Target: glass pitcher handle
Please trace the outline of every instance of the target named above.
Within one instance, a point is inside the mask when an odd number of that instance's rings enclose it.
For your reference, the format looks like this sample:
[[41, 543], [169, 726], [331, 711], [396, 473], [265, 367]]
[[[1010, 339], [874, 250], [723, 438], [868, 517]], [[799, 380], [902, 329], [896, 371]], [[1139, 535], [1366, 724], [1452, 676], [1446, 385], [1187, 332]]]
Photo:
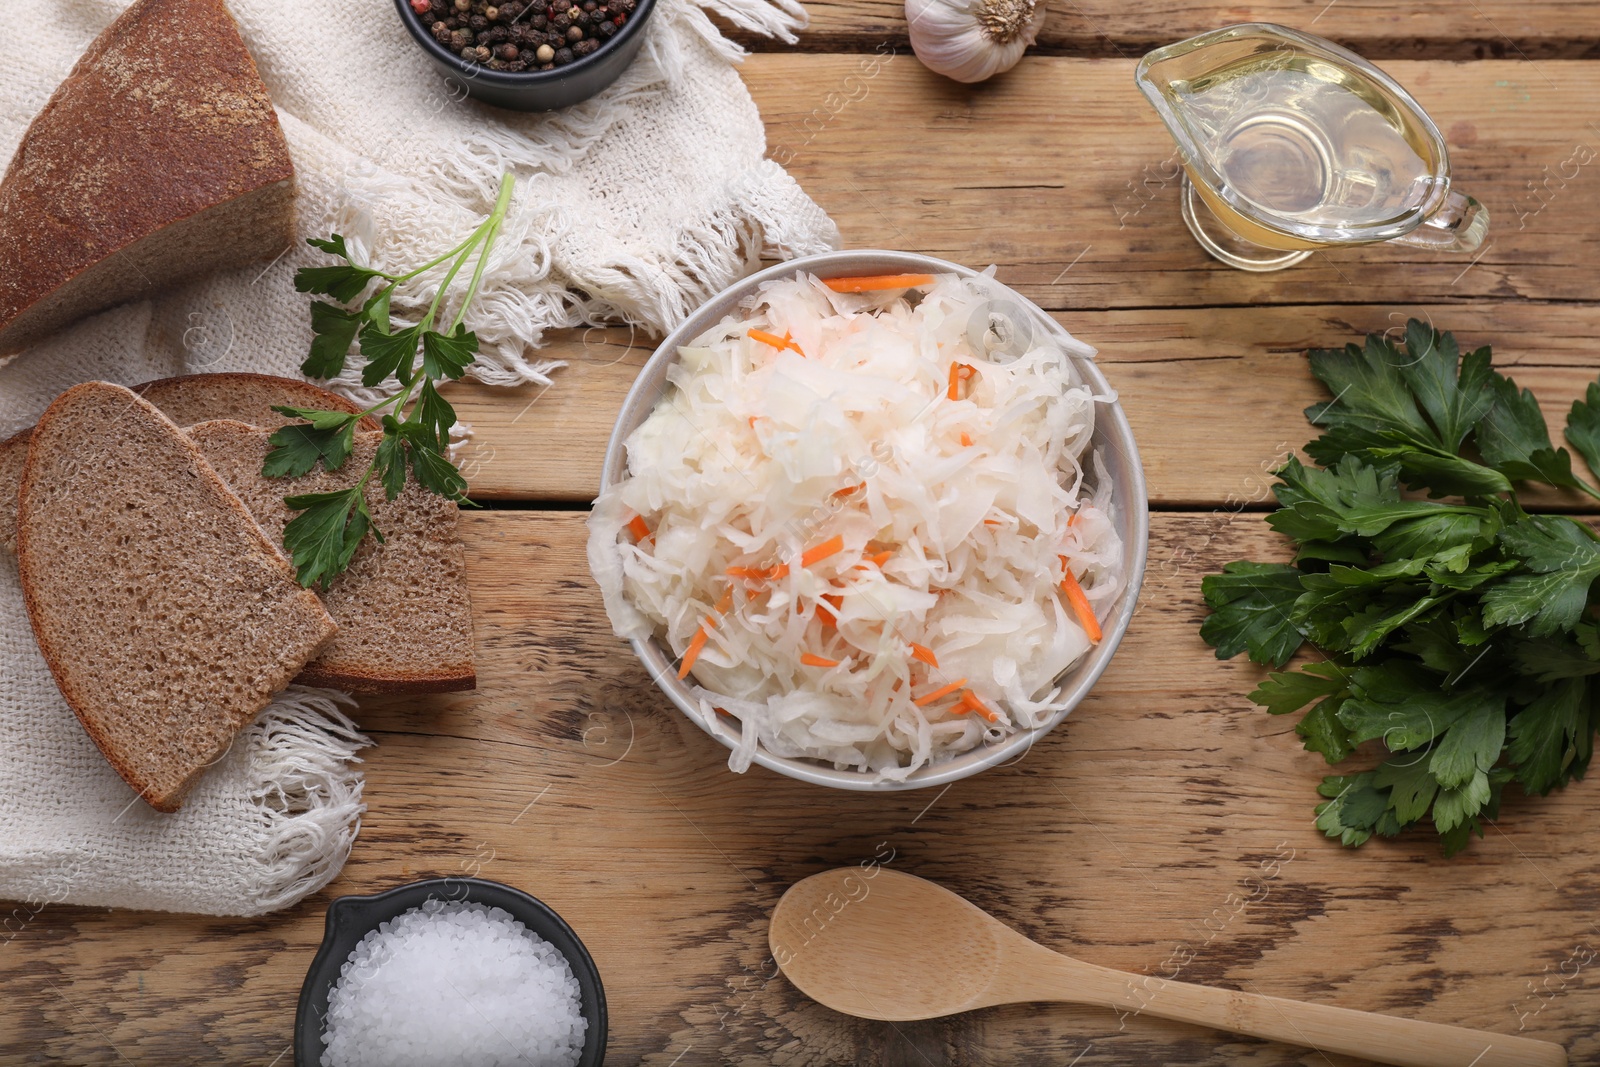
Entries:
[[1424, 248], [1434, 251], [1472, 252], [1481, 245], [1488, 231], [1489, 213], [1476, 199], [1452, 190], [1443, 205], [1420, 225], [1409, 233], [1393, 239], [1394, 243]]

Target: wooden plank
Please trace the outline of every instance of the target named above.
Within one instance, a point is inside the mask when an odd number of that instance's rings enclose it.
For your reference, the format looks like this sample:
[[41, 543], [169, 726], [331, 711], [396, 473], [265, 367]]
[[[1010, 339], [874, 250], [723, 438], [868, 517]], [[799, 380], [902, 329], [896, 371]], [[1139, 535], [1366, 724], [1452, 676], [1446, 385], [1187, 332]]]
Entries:
[[1040, 941], [1117, 968], [1201, 982], [1561, 1041], [1576, 1064], [1600, 1062], [1600, 985], [1595, 982], [1600, 856], [1584, 826], [1600, 784], [1592, 781], [1539, 801], [1509, 800], [1497, 825], [1464, 856], [1445, 862], [1426, 834], [1346, 852], [1322, 838], [1308, 818], [1323, 763], [1302, 750], [1290, 727], [1244, 700], [1260, 671], [1239, 662], [1217, 663], [1197, 637], [1199, 576], [1238, 556], [1281, 557], [1282, 547], [1255, 515], [1167, 514], [1156, 517], [1145, 606], [1093, 696], [1019, 763], [937, 791], [877, 796], [829, 791], [756, 770], [740, 777], [725, 769], [726, 751], [669, 708], [606, 624], [584, 567], [582, 514], [499, 511], [465, 516], [481, 665], [480, 691], [366, 706], [358, 717], [380, 743], [367, 757], [369, 811], [350, 863], [332, 888], [281, 915], [246, 922], [53, 906], [21, 925], [0, 959], [9, 1007], [0, 1019], [0, 1060], [46, 1057], [74, 1063], [272, 1063], [288, 1045], [295, 999], [332, 895], [373, 892], [414, 878], [472, 873], [517, 885], [548, 901], [572, 923], [599, 960], [611, 1008], [614, 1064], [986, 1064], [1081, 1061], [1104, 1067], [1180, 1063], [1217, 1067], [1325, 1062], [1316, 1055], [1106, 1010], [1026, 1006], [901, 1027], [850, 1020], [815, 1006], [770, 972], [765, 918], [786, 885], [826, 867], [876, 860], [941, 881]]
[[[1132, 5], [1105, 0], [1052, 0], [1037, 47], [1040, 52], [1083, 56], [1136, 58], [1150, 49], [1229, 23], [1256, 21], [1275, 22], [1327, 37], [1372, 59], [1513, 59], [1592, 58], [1600, 53], [1600, 12], [1584, 0], [1482, 0], [1467, 5], [1444, 0], [1420, 0], [1400, 6], [1386, 0], [1258, 0], [1220, 8], [1193, 0], [1169, 0], [1160, 4]], [[800, 48], [814, 51], [869, 50], [884, 40], [902, 46], [907, 40], [903, 0], [813, 0], [806, 4], [811, 23], [800, 39]], [[749, 48], [784, 51], [790, 46], [754, 35], [734, 32]]]
[[[1407, 316], [1417, 316], [1458, 334], [1464, 345], [1494, 345], [1498, 367], [1538, 394], [1558, 435], [1569, 407], [1600, 369], [1594, 350], [1594, 306], [1495, 302], [1469, 305], [1280, 307], [1057, 312], [1056, 317], [1076, 335], [1100, 348], [1099, 360], [1128, 413], [1146, 470], [1151, 502], [1160, 507], [1227, 507], [1264, 502], [1263, 467], [1313, 436], [1302, 412], [1328, 395], [1306, 370], [1303, 350], [1358, 341], [1368, 331], [1402, 330]], [[590, 501], [596, 493], [605, 446], [626, 391], [652, 349], [653, 341], [624, 329], [574, 335], [551, 345], [547, 354], [570, 361], [549, 386], [506, 391], [468, 384], [451, 385], [447, 394], [475, 433], [461, 461], [479, 498]], [[1570, 497], [1534, 494], [1529, 498], [1549, 506], [1576, 507]]]
[[1033, 57], [999, 81], [968, 88], [933, 75], [909, 56], [757, 55], [742, 70], [767, 124], [769, 150], [839, 224], [847, 247], [904, 249], [999, 269], [999, 277], [1050, 309], [1079, 309], [1498, 300], [1592, 300], [1594, 293], [1591, 253], [1600, 219], [1600, 129], [1589, 105], [1600, 96], [1600, 64], [1510, 60], [1463, 64], [1394, 61], [1385, 67], [1427, 107], [1450, 142], [1457, 186], [1483, 201], [1493, 217], [1488, 244], [1469, 257], [1382, 245], [1325, 252], [1287, 271], [1261, 275], [1233, 270], [1210, 259], [1191, 238], [1180, 219], [1174, 145], [1134, 85], [1132, 61]]

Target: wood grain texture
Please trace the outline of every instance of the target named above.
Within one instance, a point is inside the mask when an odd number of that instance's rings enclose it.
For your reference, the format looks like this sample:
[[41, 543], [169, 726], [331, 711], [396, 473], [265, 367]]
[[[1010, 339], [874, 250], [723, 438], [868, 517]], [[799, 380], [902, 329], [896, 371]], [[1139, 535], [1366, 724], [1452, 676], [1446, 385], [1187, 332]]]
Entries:
[[788, 884], [831, 866], [877, 862], [941, 882], [1036, 940], [1110, 967], [1237, 989], [1560, 1041], [1578, 1065], [1600, 1061], [1599, 855], [1582, 833], [1600, 785], [1591, 781], [1538, 801], [1509, 800], [1497, 825], [1465, 855], [1446, 863], [1425, 833], [1346, 852], [1322, 838], [1309, 821], [1322, 759], [1301, 750], [1290, 723], [1269, 717], [1244, 699], [1260, 672], [1243, 662], [1217, 663], [1197, 637], [1199, 576], [1238, 556], [1281, 557], [1283, 548], [1255, 515], [1167, 514], [1156, 516], [1144, 607], [1095, 694], [1021, 761], [939, 791], [874, 796], [827, 791], [756, 769], [740, 777], [725, 769], [726, 751], [673, 711], [608, 627], [584, 568], [582, 514], [525, 511], [465, 515], [481, 672], [478, 692], [364, 705], [358, 717], [380, 744], [367, 754], [369, 812], [349, 866], [330, 888], [277, 917], [234, 921], [53, 906], [13, 918], [0, 962], [8, 1009], [0, 1015], [0, 1062], [285, 1064], [295, 1001], [331, 896], [380, 890], [417, 877], [471, 873], [521, 886], [560, 910], [598, 958], [612, 1011], [612, 1063], [769, 1065], [1072, 1062], [1098, 1067], [1178, 1063], [1222, 1067], [1353, 1063], [1109, 1009], [1016, 1006], [920, 1024], [871, 1023], [838, 1016], [805, 999], [771, 971], [766, 915]]
[[1600, 96], [1600, 64], [1511, 60], [1463, 64], [1397, 61], [1384, 66], [1426, 106], [1450, 143], [1455, 183], [1487, 206], [1492, 218], [1489, 240], [1477, 254], [1462, 256], [1381, 245], [1324, 252], [1287, 271], [1261, 275], [1237, 271], [1209, 259], [1180, 221], [1175, 147], [1133, 82], [1133, 61], [1032, 57], [995, 82], [965, 87], [930, 73], [909, 55], [784, 55], [753, 55], [741, 71], [767, 122], [769, 150], [840, 225], [846, 247], [914, 250], [978, 266], [997, 264], [1000, 278], [1049, 309], [1381, 303], [1401, 298], [1424, 304], [1513, 299], [1592, 301], [1596, 296], [1590, 257], [1600, 206], [1600, 125], [1591, 103]]
[[[1224, 8], [1194, 0], [1167, 0], [1161, 3], [1130, 4], [1104, 0], [1051, 0], [1036, 50], [1051, 54], [1135, 58], [1152, 48], [1230, 23], [1253, 21], [1275, 22], [1327, 37], [1373, 59], [1595, 58], [1600, 55], [1600, 12], [1584, 0], [1480, 0], [1474, 3], [1428, 0], [1397, 4], [1383, 0], [1270, 0], [1231, 4]], [[800, 48], [816, 51], [866, 50], [884, 40], [903, 44], [907, 39], [903, 0], [812, 0], [806, 4], [811, 23], [801, 37]], [[783, 45], [754, 35], [734, 33], [748, 47], [782, 51]]]
[[[1127, 412], [1145, 466], [1151, 502], [1160, 507], [1255, 507], [1267, 502], [1265, 470], [1314, 435], [1302, 411], [1330, 397], [1308, 370], [1302, 353], [1309, 347], [1333, 347], [1393, 328], [1398, 338], [1412, 315], [1456, 333], [1463, 345], [1493, 344], [1497, 367], [1540, 396], [1548, 422], [1558, 437], [1571, 403], [1600, 372], [1594, 341], [1595, 308], [1589, 305], [1486, 302], [1468, 305], [1398, 305], [1087, 311], [1057, 311], [1054, 316], [1078, 337], [1100, 348], [1099, 361]], [[508, 391], [467, 384], [451, 385], [446, 394], [474, 432], [461, 462], [479, 499], [537, 499], [589, 502], [596, 494], [605, 447], [626, 392], [653, 347], [653, 340], [625, 329], [571, 334], [548, 348], [550, 356], [570, 360], [549, 385]], [[1581, 506], [1571, 494], [1530, 494], [1541, 505], [1565, 508]]]

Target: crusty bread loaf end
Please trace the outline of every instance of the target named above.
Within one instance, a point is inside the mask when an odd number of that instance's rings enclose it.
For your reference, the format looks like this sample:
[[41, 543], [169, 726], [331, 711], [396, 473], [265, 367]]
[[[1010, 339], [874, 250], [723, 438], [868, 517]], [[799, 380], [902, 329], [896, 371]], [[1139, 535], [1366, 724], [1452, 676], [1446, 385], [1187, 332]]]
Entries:
[[75, 319], [188, 277], [280, 254], [293, 240], [293, 168], [281, 127], [255, 65], [223, 0], [137, 0], [95, 40], [26, 131], [0, 186], [0, 355], [11, 354]]

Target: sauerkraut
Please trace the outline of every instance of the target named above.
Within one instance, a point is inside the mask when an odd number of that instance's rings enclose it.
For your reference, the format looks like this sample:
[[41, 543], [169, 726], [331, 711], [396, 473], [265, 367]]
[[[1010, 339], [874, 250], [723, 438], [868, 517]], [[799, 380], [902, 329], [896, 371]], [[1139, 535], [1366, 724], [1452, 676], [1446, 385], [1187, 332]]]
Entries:
[[591, 513], [588, 555], [614, 629], [626, 639], [654, 636], [673, 651], [704, 716], [729, 715], [742, 727], [729, 766], [745, 771], [759, 747], [778, 756], [807, 758], [893, 780], [1043, 722], [1062, 709], [1058, 679], [1088, 651], [1124, 583], [1108, 478], [1090, 446], [1098, 397], [1077, 379], [1071, 359], [1094, 349], [1014, 317], [1009, 341], [997, 345], [991, 323], [1001, 291], [987, 279], [939, 275], [914, 290], [841, 294], [809, 274], [767, 283], [722, 322], [679, 350], [666, 395], [626, 442], [627, 475], [606, 487]]

